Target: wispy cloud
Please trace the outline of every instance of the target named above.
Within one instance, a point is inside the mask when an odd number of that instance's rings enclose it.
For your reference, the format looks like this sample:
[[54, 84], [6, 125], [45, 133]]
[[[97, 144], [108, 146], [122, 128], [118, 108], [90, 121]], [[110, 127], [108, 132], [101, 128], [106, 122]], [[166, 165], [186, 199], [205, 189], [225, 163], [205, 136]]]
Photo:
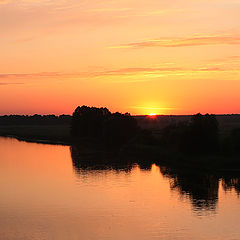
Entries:
[[182, 9], [171, 9], [166, 8], [166, 9], [155, 10], [143, 11], [137, 12], [132, 14], [132, 16], [137, 17], [142, 17], [157, 16], [161, 16], [171, 14], [175, 14], [184, 12], [184, 10]]
[[214, 71], [224, 71], [229, 70], [221, 67], [217, 67], [213, 66], [214, 67], [204, 67], [194, 68], [172, 67], [140, 67], [124, 68], [109, 70], [100, 71], [78, 72], [73, 73], [55, 72], [50, 72], [28, 73], [8, 73], [0, 74], [0, 78], [9, 78], [14, 77], [18, 78], [33, 77], [72, 77], [77, 76], [75, 77], [86, 76], [111, 76], [126, 75], [138, 73], [143, 73], [141, 72], [152, 74], [150, 73], [157, 72], [168, 72], [189, 71], [195, 71], [199, 72]]
[[19, 82], [21, 83], [9, 82], [0, 82], [0, 86], [11, 85], [20, 85], [25, 84], [23, 83]]
[[12, 73], [0, 74], [0, 78], [33, 78], [40, 77], [38, 78], [47, 77], [57, 77], [72, 76], [76, 74], [69, 73], [53, 72], [41, 72], [39, 73]]
[[224, 62], [230, 62], [228, 61], [233, 62], [239, 62], [240, 60], [240, 56], [234, 55], [236, 56], [229, 56], [224, 58], [214, 59], [212, 60], [217, 62], [219, 61]]
[[[44, 79], [80, 79], [90, 79], [99, 78], [118, 83], [125, 82], [143, 82], [148, 81], [151, 79], [169, 76], [184, 76], [201, 74], [207, 73], [230, 72], [236, 73], [240, 71], [234, 68], [223, 66], [210, 66], [208, 67], [189, 68], [179, 67], [147, 67], [125, 68], [115, 69], [111, 70], [97, 71], [90, 71], [69, 73], [61, 72], [50, 72], [28, 73], [8, 73], [0, 74], [0, 79], [10, 80], [21, 79], [21, 81], [33, 80]], [[116, 81], [116, 76], [118, 78]]]
[[151, 39], [146, 41], [123, 44], [122, 45], [109, 47], [110, 48], [125, 48], [134, 49], [150, 47], [184, 47], [193, 46], [214, 45], [222, 45], [220, 44], [229, 45], [236, 45], [240, 44], [240, 36], [195, 36], [197, 37], [183, 38], [171, 38]]
[[179, 72], [183, 71], [185, 72], [189, 71], [202, 72], [224, 71], [226, 70], [226, 69], [218, 67], [210, 67], [192, 68], [187, 68], [177, 67], [173, 68], [169, 67], [170, 68], [165, 67], [165, 68], [158, 67], [154, 68], [147, 68], [141, 67], [143, 68], [124, 68], [116, 70], [106, 71], [95, 73], [98, 75], [102, 76], [121, 75], [129, 75], [133, 74], [140, 73], [150, 74], [158, 72]]
[[0, 4], [6, 4], [10, 2], [12, 0], [0, 0]]
[[88, 12], [120, 12], [124, 11], [122, 12], [128, 11], [133, 9], [130, 8], [100, 8], [96, 9], [92, 9], [85, 11]]
[[29, 42], [32, 41], [37, 37], [30, 36], [32, 37], [27, 37], [18, 39], [13, 41], [10, 42], [14, 44]]

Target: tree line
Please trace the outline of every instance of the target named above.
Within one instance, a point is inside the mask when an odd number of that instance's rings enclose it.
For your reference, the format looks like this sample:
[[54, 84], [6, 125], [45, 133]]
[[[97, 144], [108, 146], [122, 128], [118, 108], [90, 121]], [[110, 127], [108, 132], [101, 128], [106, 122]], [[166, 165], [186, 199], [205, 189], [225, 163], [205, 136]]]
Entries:
[[75, 140], [82, 139], [87, 139], [88, 141], [95, 140], [101, 141], [105, 145], [109, 147], [116, 147], [121, 146], [129, 141], [136, 136], [139, 129], [138, 125], [137, 120], [128, 113], [123, 114], [118, 112], [112, 113], [106, 108], [102, 108], [83, 106], [77, 107], [72, 116], [71, 133]]
[[[200, 155], [209, 154], [233, 155], [240, 154], [240, 128], [232, 129], [226, 136], [222, 136], [219, 132], [219, 124], [215, 115], [211, 114], [207, 114], [203, 115], [199, 113], [190, 117], [188, 117], [180, 121], [171, 121], [159, 122], [159, 128], [151, 130], [144, 127], [147, 124], [141, 124], [142, 118], [132, 116], [128, 113], [120, 113], [118, 112], [112, 113], [105, 107], [98, 108], [83, 105], [76, 108], [72, 115], [62, 115], [58, 116], [52, 115], [40, 115], [36, 114], [31, 116], [27, 115], [10, 115], [0, 116], [0, 125], [13, 125], [17, 126], [22, 125], [64, 125], [68, 128], [70, 125], [70, 133], [71, 137], [67, 139], [71, 143], [96, 143], [95, 146], [99, 145], [103, 145], [108, 148], [122, 148], [122, 146], [131, 146], [142, 151], [147, 146], [153, 146], [154, 151], [158, 152], [161, 151]], [[146, 116], [150, 123], [154, 121]]]
[[47, 125], [66, 124], [70, 124], [71, 122], [72, 116], [63, 114], [58, 116], [52, 114], [50, 115], [43, 115], [36, 114], [32, 115], [8, 115], [0, 116], [0, 125]]
[[160, 130], [160, 134], [156, 135], [153, 131], [141, 128], [138, 123], [137, 119], [128, 113], [123, 114], [118, 112], [112, 113], [105, 107], [100, 108], [84, 106], [78, 106], [75, 110], [72, 116], [71, 127], [71, 134], [75, 141], [81, 140], [90, 141], [95, 140], [104, 144], [105, 146], [119, 148], [124, 145], [151, 145], [158, 146], [163, 149], [168, 149], [169, 151], [187, 154], [201, 155], [208, 154], [220, 154], [224, 155], [240, 153], [240, 129], [234, 129], [231, 134], [223, 139], [220, 138], [219, 129], [219, 124], [215, 115], [211, 114], [207, 114], [203, 115], [199, 113], [191, 117], [189, 121], [174, 122], [165, 127]]

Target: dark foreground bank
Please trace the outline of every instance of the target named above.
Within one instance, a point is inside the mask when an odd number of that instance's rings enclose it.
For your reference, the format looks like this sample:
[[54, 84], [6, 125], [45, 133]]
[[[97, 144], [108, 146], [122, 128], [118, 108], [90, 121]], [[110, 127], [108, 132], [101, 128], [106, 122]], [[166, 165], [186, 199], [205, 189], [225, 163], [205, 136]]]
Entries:
[[71, 126], [66, 124], [64, 125], [11, 125], [0, 125], [0, 135], [2, 136], [9, 137], [13, 137], [19, 140], [23, 141], [41, 143], [52, 144], [71, 145], [70, 127]]

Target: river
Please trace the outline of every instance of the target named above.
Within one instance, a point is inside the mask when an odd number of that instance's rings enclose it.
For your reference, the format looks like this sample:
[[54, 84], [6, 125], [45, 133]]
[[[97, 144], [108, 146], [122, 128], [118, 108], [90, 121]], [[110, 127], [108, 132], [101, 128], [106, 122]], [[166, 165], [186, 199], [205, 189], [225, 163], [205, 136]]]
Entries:
[[90, 239], [94, 240], [109, 239], [120, 240], [183, 239], [216, 239], [220, 240], [231, 239], [240, 239], [240, 177], [235, 173], [233, 177], [228, 175], [223, 177], [209, 174], [187, 173], [182, 173], [175, 170], [153, 164], [148, 166], [139, 164], [131, 164], [116, 166], [83, 165], [75, 159], [69, 146], [52, 145], [22, 142], [15, 139], [0, 137], [0, 239], [7, 240], [79, 240]]

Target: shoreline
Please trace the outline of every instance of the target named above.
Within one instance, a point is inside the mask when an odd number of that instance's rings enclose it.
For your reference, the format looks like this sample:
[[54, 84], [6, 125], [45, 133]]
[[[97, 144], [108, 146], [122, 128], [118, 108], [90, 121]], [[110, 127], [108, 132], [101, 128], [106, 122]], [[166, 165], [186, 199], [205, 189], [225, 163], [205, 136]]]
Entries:
[[[159, 146], [143, 145], [142, 144], [138, 145], [131, 144], [127, 145], [119, 150], [119, 154], [124, 158], [129, 156], [134, 159], [137, 159], [141, 162], [161, 164], [170, 167], [184, 170], [194, 169], [198, 169], [198, 171], [213, 171], [222, 172], [226, 171], [235, 172], [239, 172], [240, 168], [239, 155], [233, 155], [225, 156], [221, 154], [217, 153], [209, 155], [186, 155], [179, 152], [175, 152], [170, 149], [163, 148]], [[15, 134], [3, 133], [0, 132], [0, 137], [17, 139], [15, 140], [31, 143], [44, 144], [66, 146], [70, 146], [74, 144], [79, 147], [85, 152], [86, 148], [91, 154], [95, 152], [99, 145], [91, 144], [86, 145], [86, 141], [82, 142], [76, 142], [68, 140], [60, 140], [57, 136], [54, 140], [54, 136], [47, 137], [49, 136], [45, 135], [42, 137], [32, 136], [26, 137]], [[104, 149], [101, 150], [104, 152]]]
[[22, 141], [32, 143], [42, 144], [57, 145], [67, 146], [71, 146], [71, 142], [63, 141], [59, 141], [50, 139], [46, 139], [30, 138], [22, 137], [15, 135], [4, 134], [0, 134], [0, 137], [8, 138], [12, 138], [18, 140], [18, 141]]

